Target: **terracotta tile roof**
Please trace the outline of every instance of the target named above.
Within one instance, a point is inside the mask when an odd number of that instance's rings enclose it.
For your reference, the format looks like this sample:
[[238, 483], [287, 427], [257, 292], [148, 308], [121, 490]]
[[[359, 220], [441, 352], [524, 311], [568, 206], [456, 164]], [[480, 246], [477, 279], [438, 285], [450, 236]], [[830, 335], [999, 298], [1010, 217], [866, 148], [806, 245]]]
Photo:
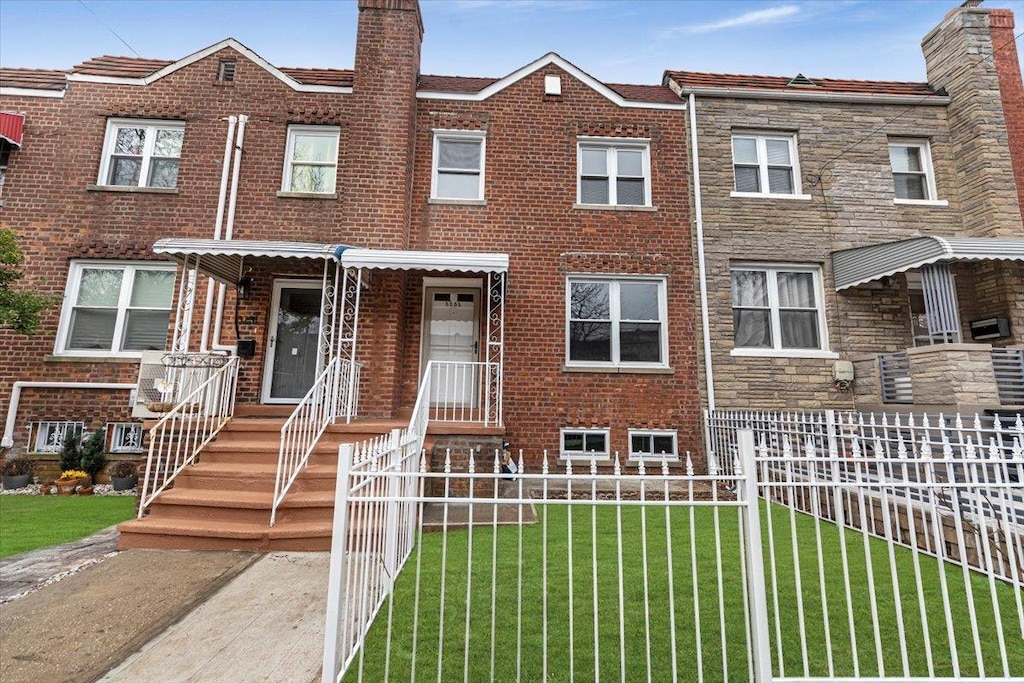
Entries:
[[129, 78], [142, 78], [171, 64], [175, 60], [167, 60], [147, 59], [132, 57], [105, 56], [93, 58], [72, 67], [72, 73], [87, 75]]
[[820, 78], [809, 78], [816, 85], [787, 85], [795, 76], [774, 76], [729, 74], [677, 71], [668, 70], [665, 75], [682, 87], [703, 88], [723, 88], [749, 90], [772, 90], [798, 92], [811, 92], [916, 96], [935, 95], [936, 91], [927, 83], [917, 82], [875, 81]]
[[353, 74], [352, 70], [309, 68], [279, 67], [279, 70], [302, 84], [311, 85], [319, 85], [345, 87], [351, 87], [353, 83]]
[[419, 75], [418, 90], [458, 93], [475, 93], [501, 79], [495, 78], [451, 76], [429, 75]]
[[7, 87], [52, 90], [64, 90], [66, 82], [66, 71], [56, 70], [21, 68], [0, 68], [0, 87]]
[[642, 85], [605, 83], [606, 86], [618, 93], [627, 100], [640, 102], [674, 104], [681, 104], [681, 98], [667, 86], [657, 85]]

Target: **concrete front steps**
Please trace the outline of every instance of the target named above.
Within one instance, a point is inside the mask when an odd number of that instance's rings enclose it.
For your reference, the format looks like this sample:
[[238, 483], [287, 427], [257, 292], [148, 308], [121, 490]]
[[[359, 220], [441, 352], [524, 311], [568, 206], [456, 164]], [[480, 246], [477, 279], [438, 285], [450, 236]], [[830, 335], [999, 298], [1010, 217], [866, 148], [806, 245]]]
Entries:
[[175, 480], [172, 488], [161, 493], [150, 507], [147, 517], [119, 524], [119, 549], [135, 548], [269, 551], [273, 550], [314, 551], [330, 550], [337, 468], [338, 447], [341, 443], [362, 441], [408, 425], [406, 420], [360, 420], [350, 424], [330, 425], [310, 457], [308, 465], [298, 476], [278, 510], [275, 526], [269, 524], [277, 467], [281, 427], [290, 411], [274, 406], [240, 406], [235, 416], [202, 452], [198, 462], [182, 471]]

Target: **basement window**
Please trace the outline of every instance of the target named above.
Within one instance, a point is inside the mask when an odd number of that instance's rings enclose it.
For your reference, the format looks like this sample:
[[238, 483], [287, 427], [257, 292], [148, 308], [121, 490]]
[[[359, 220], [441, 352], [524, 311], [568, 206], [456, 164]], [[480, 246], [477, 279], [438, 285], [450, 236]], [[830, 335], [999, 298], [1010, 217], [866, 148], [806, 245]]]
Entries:
[[143, 452], [143, 426], [141, 422], [107, 422], [108, 448], [110, 453], [119, 454], [134, 454]]
[[560, 433], [561, 437], [561, 444], [560, 453], [562, 458], [587, 460], [608, 460], [610, 453], [609, 449], [610, 429], [562, 429]]
[[658, 461], [664, 460], [678, 460], [677, 432], [673, 430], [669, 431], [635, 430], [629, 430], [630, 460], [651, 459]]

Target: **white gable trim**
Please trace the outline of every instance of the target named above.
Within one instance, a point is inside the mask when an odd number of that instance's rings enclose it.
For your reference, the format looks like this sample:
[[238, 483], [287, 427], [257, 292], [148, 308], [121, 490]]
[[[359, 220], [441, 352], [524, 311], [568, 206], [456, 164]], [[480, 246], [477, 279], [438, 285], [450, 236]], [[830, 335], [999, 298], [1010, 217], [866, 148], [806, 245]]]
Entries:
[[36, 89], [32, 88], [12, 87], [0, 87], [0, 96], [13, 96], [48, 98], [63, 98], [67, 90]]
[[350, 94], [352, 87], [316, 85], [303, 84], [281, 71], [254, 52], [233, 38], [227, 38], [177, 61], [145, 77], [133, 78], [102, 76], [72, 73], [67, 76], [68, 81], [123, 85], [148, 85], [168, 75], [227, 48], [231, 48], [262, 68], [286, 85], [299, 92]]
[[618, 106], [626, 108], [685, 110], [686, 106], [682, 101], [678, 104], [636, 102], [626, 99], [591, 76], [555, 53], [551, 52], [502, 78], [476, 93], [456, 93], [422, 90], [417, 92], [417, 98], [428, 100], [484, 101], [526, 77], [545, 67], [553, 64], [597, 92]]

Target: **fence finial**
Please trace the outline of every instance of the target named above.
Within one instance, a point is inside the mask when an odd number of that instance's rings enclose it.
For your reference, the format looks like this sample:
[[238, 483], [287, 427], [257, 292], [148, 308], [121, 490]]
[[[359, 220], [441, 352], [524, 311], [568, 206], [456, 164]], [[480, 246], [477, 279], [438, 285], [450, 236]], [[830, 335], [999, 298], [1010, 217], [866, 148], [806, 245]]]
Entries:
[[[614, 460], [614, 466], [613, 471], [615, 476], [621, 476], [621, 466], [619, 452], [616, 450]], [[596, 473], [596, 465], [593, 469]]]

